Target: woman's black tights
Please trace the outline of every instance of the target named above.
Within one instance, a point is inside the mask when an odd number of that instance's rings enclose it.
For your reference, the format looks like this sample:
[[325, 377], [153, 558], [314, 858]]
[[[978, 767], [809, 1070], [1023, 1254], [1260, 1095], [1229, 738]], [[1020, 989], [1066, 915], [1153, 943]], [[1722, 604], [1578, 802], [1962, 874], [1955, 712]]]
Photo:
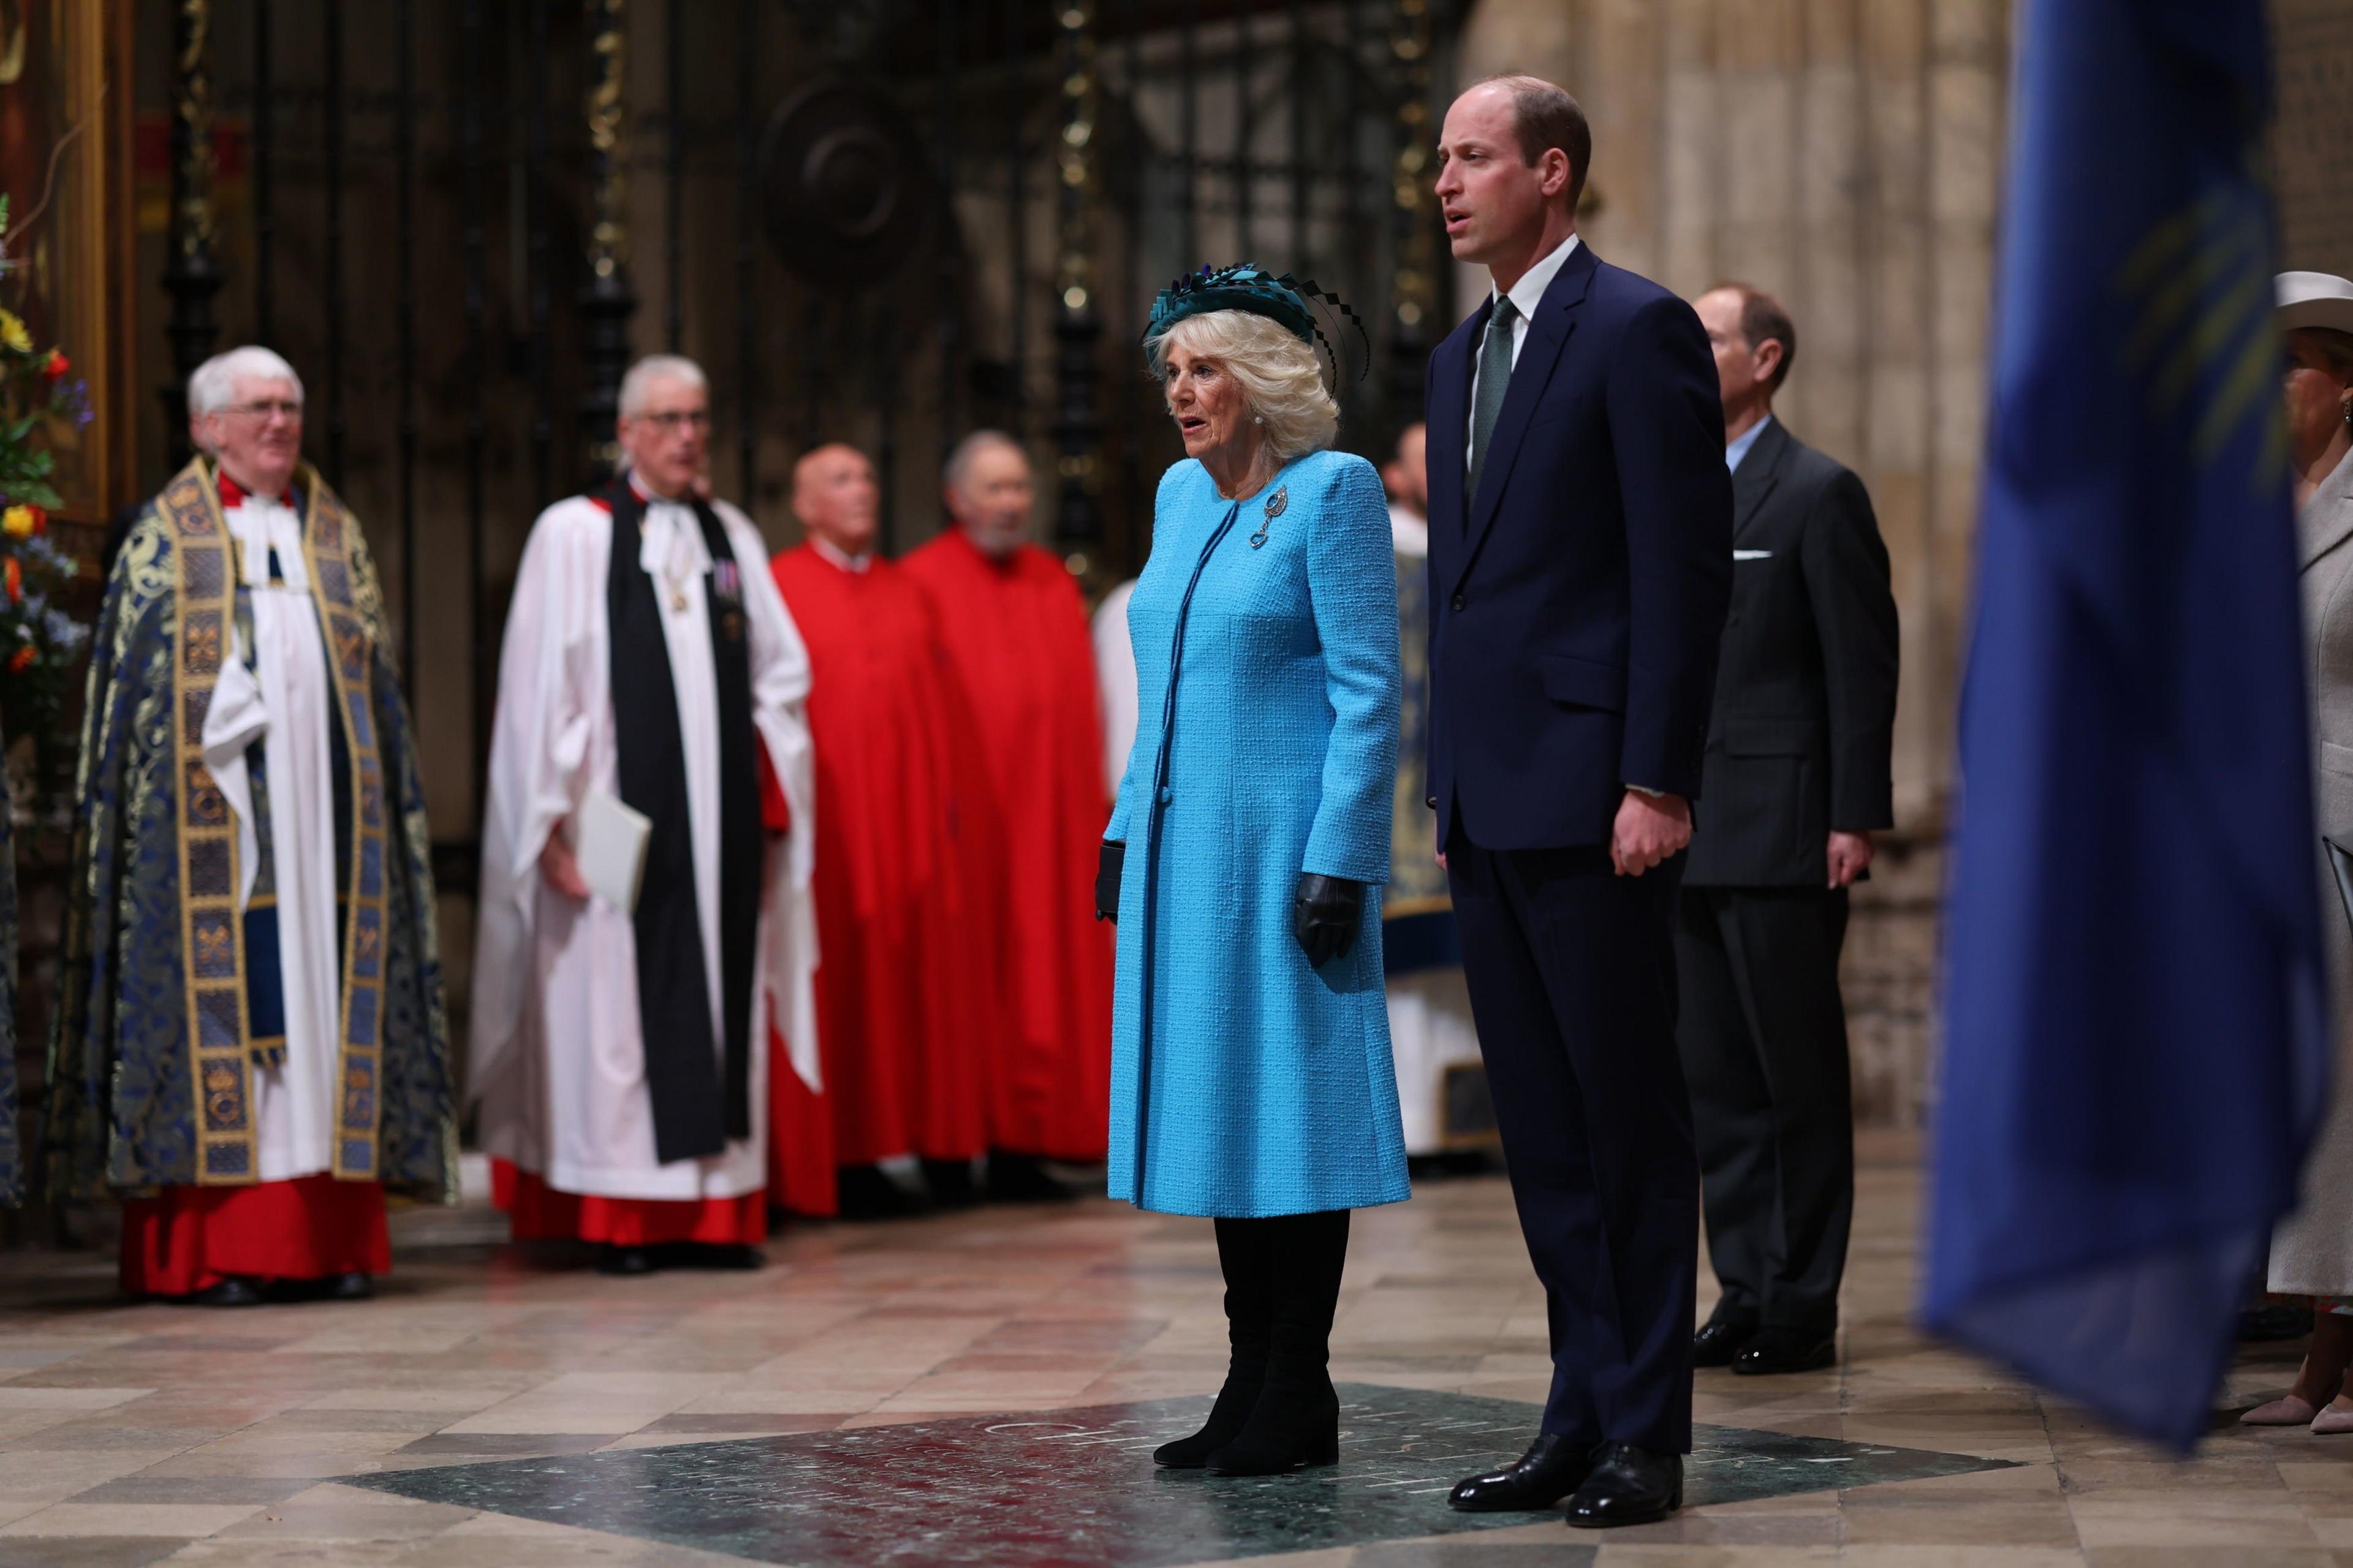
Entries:
[[1345, 1255], [1350, 1212], [1343, 1210], [1304, 1215], [1215, 1221], [1230, 1349], [1229, 1373], [1202, 1430], [1156, 1450], [1155, 1462], [1173, 1468], [1208, 1468], [1219, 1474], [1269, 1474], [1305, 1465], [1336, 1462], [1338, 1403], [1328, 1376], [1328, 1343]]

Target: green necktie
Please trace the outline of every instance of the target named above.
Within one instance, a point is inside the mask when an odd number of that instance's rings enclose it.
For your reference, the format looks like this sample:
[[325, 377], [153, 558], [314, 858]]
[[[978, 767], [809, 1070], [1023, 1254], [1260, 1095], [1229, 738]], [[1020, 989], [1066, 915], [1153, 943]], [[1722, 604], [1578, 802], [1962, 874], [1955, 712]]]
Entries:
[[1466, 523], [1478, 497], [1480, 478], [1507, 392], [1513, 368], [1514, 324], [1519, 314], [1509, 296], [1499, 298], [1485, 332], [1477, 375], [1465, 516]]

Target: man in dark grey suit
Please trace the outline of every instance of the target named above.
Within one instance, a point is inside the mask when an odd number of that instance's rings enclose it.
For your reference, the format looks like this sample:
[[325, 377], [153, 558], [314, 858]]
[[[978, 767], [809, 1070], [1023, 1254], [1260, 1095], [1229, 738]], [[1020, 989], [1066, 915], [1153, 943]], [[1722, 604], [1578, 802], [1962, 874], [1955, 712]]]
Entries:
[[1678, 1043], [1691, 1091], [1711, 1258], [1724, 1293], [1694, 1342], [1694, 1363], [1753, 1374], [1806, 1371], [1831, 1364], [1852, 1203], [1853, 1162], [1847, 1034], [1838, 974], [1851, 888], [1872, 862], [1871, 830], [1892, 826], [1891, 746], [1898, 674], [1898, 628], [1888, 561], [1866, 490], [1853, 473], [1799, 442], [1771, 414], [1795, 355], [1795, 326], [1777, 301], [1746, 285], [1725, 284], [1695, 302], [1718, 368], [1735, 498], [1734, 585], [1703, 769], [1704, 810], [1690, 847], [1677, 922]]

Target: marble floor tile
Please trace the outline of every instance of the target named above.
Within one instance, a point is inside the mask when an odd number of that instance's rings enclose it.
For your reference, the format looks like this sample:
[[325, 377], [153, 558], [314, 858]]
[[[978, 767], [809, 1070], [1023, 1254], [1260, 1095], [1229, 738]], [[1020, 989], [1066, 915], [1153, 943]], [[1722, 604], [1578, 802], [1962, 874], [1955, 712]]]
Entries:
[[[522, 1515], [429, 1494], [490, 1472], [691, 1465], [718, 1451], [817, 1465], [861, 1508], [873, 1489], [828, 1454], [940, 1444], [975, 1427], [1063, 1423], [1107, 1405], [1195, 1411], [1224, 1374], [1226, 1350], [1211, 1226], [1097, 1201], [1039, 1209], [986, 1209], [902, 1225], [792, 1226], [771, 1240], [764, 1271], [611, 1280], [581, 1268], [578, 1249], [496, 1246], [502, 1221], [473, 1206], [395, 1215], [396, 1271], [375, 1301], [213, 1313], [114, 1299], [111, 1257], [17, 1253], [0, 1260], [0, 1563], [11, 1568], [385, 1564], [391, 1568], [712, 1568], [748, 1561], [702, 1543]], [[1549, 1377], [1543, 1306], [1499, 1178], [1422, 1183], [1414, 1202], [1359, 1215], [1334, 1338], [1335, 1373], [1395, 1401], [1469, 1399], [1493, 1415], [1463, 1450], [1420, 1448], [1394, 1479], [1409, 1521], [1337, 1543], [1281, 1531], [1233, 1546], [1231, 1496], [1150, 1468], [1139, 1448], [1106, 1447], [1093, 1491], [1057, 1499], [1158, 1539], [1195, 1532], [1210, 1558], [1296, 1568], [2118, 1568], [2353, 1567], [2353, 1440], [2238, 1428], [2227, 1418], [2292, 1379], [2301, 1345], [2251, 1346], [2231, 1371], [2215, 1432], [2186, 1466], [1915, 1331], [1919, 1179], [1900, 1142], [1873, 1152], [1862, 1167], [1837, 1368], [1786, 1380], [1700, 1374], [1694, 1409], [1703, 1427], [1743, 1432], [1755, 1477], [1785, 1477], [1799, 1458], [1870, 1461], [1901, 1450], [1977, 1469], [1918, 1479], [1827, 1474], [1795, 1492], [1741, 1483], [1740, 1468], [1694, 1463], [1690, 1508], [1668, 1523], [1597, 1538], [1567, 1530], [1556, 1514], [1472, 1519], [1442, 1510], [1452, 1479], [1524, 1446]], [[993, 1462], [941, 1479], [952, 1505], [913, 1508], [889, 1539], [902, 1568], [947, 1546], [963, 1515], [1008, 1508], [1006, 1478]], [[1343, 1469], [1268, 1484], [1305, 1496], [1343, 1482]], [[638, 1511], [715, 1503], [686, 1484]]]
[[86, 1503], [69, 1501], [54, 1505], [0, 1528], [0, 1538], [36, 1536], [159, 1536], [188, 1538], [216, 1534], [260, 1510], [255, 1503], [132, 1502]]
[[2311, 1520], [2282, 1491], [2277, 1493], [2155, 1489], [2130, 1491], [2120, 1489], [2068, 1500], [2082, 1544], [2086, 1547], [2185, 1548], [2202, 1547], [2251, 1549], [2321, 1546]]
[[127, 1537], [77, 1537], [26, 1538], [9, 1542], [9, 1568], [142, 1568], [169, 1560], [191, 1542], [170, 1537], [134, 1536]]

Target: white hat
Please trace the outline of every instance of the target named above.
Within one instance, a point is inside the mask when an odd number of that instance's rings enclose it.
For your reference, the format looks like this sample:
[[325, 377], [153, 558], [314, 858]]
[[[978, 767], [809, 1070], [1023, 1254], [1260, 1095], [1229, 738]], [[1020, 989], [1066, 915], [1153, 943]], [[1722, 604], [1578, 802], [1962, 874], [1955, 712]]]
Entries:
[[2353, 281], [2329, 274], [2307, 271], [2281, 272], [2275, 279], [2275, 326], [2283, 334], [2298, 329], [2323, 328], [2353, 334]]

